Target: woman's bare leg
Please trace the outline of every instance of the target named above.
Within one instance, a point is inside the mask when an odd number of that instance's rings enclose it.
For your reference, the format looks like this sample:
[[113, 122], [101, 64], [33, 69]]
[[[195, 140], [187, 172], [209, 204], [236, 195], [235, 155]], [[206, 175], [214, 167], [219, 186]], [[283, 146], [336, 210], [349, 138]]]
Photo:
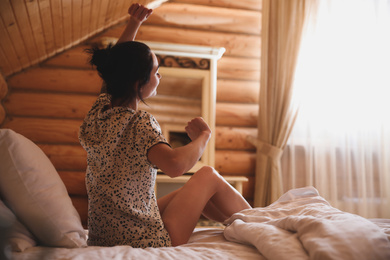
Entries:
[[[202, 215], [208, 219], [219, 222], [223, 222], [230, 216], [227, 216], [221, 213], [211, 200], [209, 200], [206, 205], [202, 212]], [[181, 188], [178, 189], [158, 199], [157, 204], [158, 202], [159, 211], [162, 216], [164, 212], [166, 207], [170, 202], [177, 194], [181, 189]]]
[[227, 216], [220, 211], [216, 205], [210, 200], [209, 201], [206, 205], [202, 213], [202, 215], [208, 219], [222, 223], [227, 219], [231, 216]]
[[189, 181], [180, 189], [175, 192], [164, 200], [160, 200], [159, 205], [162, 210], [162, 218], [165, 226], [169, 233], [174, 246], [186, 243], [193, 231], [199, 218], [209, 201], [212, 202], [212, 206], [216, 208], [224, 216], [228, 217], [241, 210], [250, 208], [250, 206], [241, 195], [232, 187], [211, 167], [203, 167], [191, 177]]

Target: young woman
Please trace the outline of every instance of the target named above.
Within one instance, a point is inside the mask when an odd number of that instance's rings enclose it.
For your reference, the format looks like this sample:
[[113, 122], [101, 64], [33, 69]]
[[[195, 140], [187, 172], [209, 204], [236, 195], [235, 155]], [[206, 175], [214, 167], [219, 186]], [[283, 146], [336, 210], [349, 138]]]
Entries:
[[222, 222], [234, 213], [251, 207], [241, 195], [233, 188], [211, 167], [204, 167], [194, 174], [183, 187], [157, 200], [154, 191], [157, 168], [172, 178], [182, 175], [192, 168], [201, 156], [211, 136], [211, 130], [202, 118], [193, 118], [184, 129], [192, 141], [188, 145], [172, 149], [162, 134], [159, 124], [150, 113], [137, 109], [139, 102], [156, 95], [161, 76], [158, 72], [159, 65], [156, 56], [145, 44], [133, 41], [140, 26], [153, 11], [134, 3], [129, 9], [130, 19], [126, 28], [115, 46], [92, 50], [91, 64], [95, 65], [106, 86], [107, 93], [101, 94], [89, 112], [80, 128], [79, 136], [80, 142], [88, 154], [87, 158], [88, 166], [86, 176], [89, 204], [89, 217], [88, 221], [89, 237], [88, 244], [101, 246], [130, 245], [134, 247], [149, 247], [174, 246], [186, 243], [194, 229], [201, 214], [211, 219]]

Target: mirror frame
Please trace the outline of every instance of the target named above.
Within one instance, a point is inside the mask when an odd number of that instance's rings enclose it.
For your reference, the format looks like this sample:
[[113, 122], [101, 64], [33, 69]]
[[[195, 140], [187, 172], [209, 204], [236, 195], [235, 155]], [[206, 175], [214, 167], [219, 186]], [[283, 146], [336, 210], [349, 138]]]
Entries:
[[[160, 62], [160, 71], [163, 76], [169, 76], [183, 78], [196, 78], [202, 80], [202, 98], [201, 115], [212, 131], [212, 135], [201, 159], [189, 172], [192, 173], [206, 165], [214, 167], [215, 163], [215, 140], [216, 108], [217, 69], [217, 62], [225, 52], [225, 48], [221, 47], [211, 47], [168, 43], [154, 42], [148, 42], [143, 42], [148, 45], [156, 55]], [[171, 130], [176, 132], [180, 130], [174, 125], [167, 124], [162, 127], [164, 136], [169, 137], [169, 131]], [[184, 126], [181, 131], [184, 133]]]

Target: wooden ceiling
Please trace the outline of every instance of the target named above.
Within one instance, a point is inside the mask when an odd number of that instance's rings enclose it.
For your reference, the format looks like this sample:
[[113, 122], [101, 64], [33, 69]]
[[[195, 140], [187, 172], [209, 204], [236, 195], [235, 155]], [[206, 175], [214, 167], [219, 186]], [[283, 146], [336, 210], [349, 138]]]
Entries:
[[0, 73], [5, 77], [38, 63], [62, 51], [71, 47], [111, 26], [124, 20], [128, 17], [127, 10], [132, 2], [138, 2], [151, 8], [155, 8], [167, 0], [48, 0], [0, 0]]

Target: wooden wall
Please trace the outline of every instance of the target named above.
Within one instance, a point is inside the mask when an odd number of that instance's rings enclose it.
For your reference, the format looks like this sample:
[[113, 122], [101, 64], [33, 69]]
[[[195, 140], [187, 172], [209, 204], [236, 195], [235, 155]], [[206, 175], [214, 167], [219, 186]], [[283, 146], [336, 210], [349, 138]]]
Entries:
[[[137, 36], [138, 40], [222, 47], [227, 49], [218, 66], [216, 120], [216, 150], [215, 167], [223, 175], [235, 175], [249, 177], [249, 183], [244, 184], [244, 196], [252, 203], [254, 194], [255, 148], [247, 140], [247, 136], [257, 136], [257, 125], [260, 67], [261, 0], [230, 1], [226, 0], [179, 0], [166, 3], [155, 10], [153, 14], [141, 28]], [[83, 51], [89, 43], [104, 37], [119, 37], [125, 25], [120, 24], [105, 31], [96, 37], [24, 71], [5, 79], [9, 90], [3, 104], [8, 115], [0, 127], [13, 129], [36, 142], [50, 158], [65, 182], [73, 182], [74, 178], [83, 179], [86, 165], [86, 154], [78, 143], [77, 132], [83, 118], [96, 97], [101, 85], [100, 79], [86, 62], [87, 57]], [[85, 195], [85, 188], [75, 186], [70, 192], [74, 195]], [[74, 200], [76, 207], [85, 207], [78, 204], [76, 196]]]

